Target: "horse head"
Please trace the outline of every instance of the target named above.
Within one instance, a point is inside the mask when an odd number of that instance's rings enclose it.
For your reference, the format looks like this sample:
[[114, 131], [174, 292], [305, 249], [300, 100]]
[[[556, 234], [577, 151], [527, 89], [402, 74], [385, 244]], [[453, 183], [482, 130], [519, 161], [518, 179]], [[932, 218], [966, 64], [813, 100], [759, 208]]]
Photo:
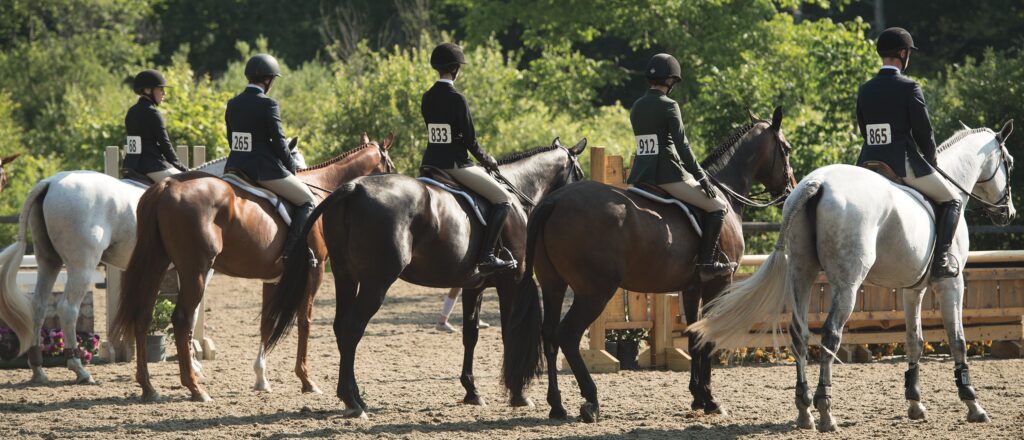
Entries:
[[1014, 159], [1005, 146], [1005, 141], [1013, 130], [1013, 120], [1008, 120], [998, 132], [994, 134], [997, 147], [990, 152], [983, 163], [981, 173], [982, 178], [975, 183], [972, 193], [977, 197], [989, 203], [983, 207], [987, 215], [994, 224], [1005, 227], [1016, 215], [1012, 198], [1010, 177], [1013, 167]]
[[308, 167], [303, 155], [297, 147], [298, 145], [299, 137], [297, 136], [289, 139], [288, 144], [289, 153], [291, 157], [294, 164], [300, 169], [304, 169]]

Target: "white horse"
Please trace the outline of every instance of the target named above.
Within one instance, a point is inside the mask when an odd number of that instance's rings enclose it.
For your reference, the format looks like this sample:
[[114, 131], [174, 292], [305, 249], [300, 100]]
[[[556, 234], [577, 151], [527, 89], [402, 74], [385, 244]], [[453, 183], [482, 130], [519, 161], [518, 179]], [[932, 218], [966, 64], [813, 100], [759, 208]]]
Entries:
[[[902, 288], [906, 323], [908, 369], [905, 380], [909, 419], [924, 419], [925, 413], [918, 388], [918, 365], [923, 349], [920, 309], [925, 288], [931, 288], [941, 303], [941, 313], [955, 366], [955, 375], [959, 397], [968, 408], [968, 422], [986, 422], [990, 419], [978, 403], [967, 372], [964, 332], [961, 319], [964, 285], [963, 276], [927, 280], [935, 238], [933, 214], [925, 205], [895, 184], [874, 172], [848, 165], [832, 165], [818, 169], [804, 178], [785, 203], [780, 234], [775, 248], [761, 268], [749, 279], [733, 284], [727, 293], [708, 304], [709, 314], [690, 328], [702, 339], [722, 347], [743, 347], [753, 323], [769, 323], [773, 335], [779, 331], [784, 309], [793, 310], [790, 331], [797, 364], [796, 405], [798, 410], [797, 427], [809, 430], [815, 423], [809, 407], [813, 404], [820, 414], [819, 431], [834, 431], [837, 425], [831, 413], [831, 374], [834, 352], [839, 348], [842, 330], [854, 308], [858, 286], [864, 283], [893, 288]], [[964, 205], [970, 196], [979, 198], [993, 223], [1006, 224], [1016, 214], [1010, 198], [1009, 177], [1013, 159], [1002, 143], [1012, 130], [1011, 120], [998, 134], [986, 128], [961, 130], [938, 148], [938, 164], [962, 190], [972, 191], [974, 195], [962, 193]], [[830, 310], [821, 333], [822, 354], [819, 383], [812, 401], [805, 374], [807, 346], [810, 335], [806, 319], [812, 284], [822, 269], [828, 277], [832, 294]], [[966, 224], [961, 216], [951, 251], [963, 267], [969, 248]]]
[[[62, 266], [68, 267], [65, 290], [56, 307], [65, 337], [65, 355], [67, 368], [76, 373], [76, 383], [96, 383], [82, 365], [76, 335], [76, 326], [81, 304], [89, 287], [91, 275], [102, 261], [109, 268], [126, 269], [136, 242], [136, 208], [144, 189], [105, 174], [84, 170], [58, 173], [37, 183], [27, 196], [20, 214], [17, 241], [0, 252], [0, 318], [11, 326], [20, 340], [18, 356], [28, 351], [33, 383], [47, 383], [48, 379], [43, 369], [39, 335], [53, 288]], [[16, 276], [26, 250], [26, 230], [31, 229], [38, 269], [36, 286], [32, 298], [18, 290]], [[193, 169], [220, 176], [224, 173], [226, 158], [219, 158]], [[307, 165], [296, 146], [297, 139], [292, 139], [290, 143], [292, 157], [301, 169]], [[192, 360], [198, 370], [198, 360]]]

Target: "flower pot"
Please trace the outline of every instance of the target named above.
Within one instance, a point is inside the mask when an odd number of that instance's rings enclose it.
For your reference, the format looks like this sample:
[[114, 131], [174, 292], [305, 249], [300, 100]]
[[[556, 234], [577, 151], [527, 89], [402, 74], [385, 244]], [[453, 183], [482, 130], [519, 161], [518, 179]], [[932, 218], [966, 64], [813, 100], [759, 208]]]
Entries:
[[619, 341], [617, 344], [617, 357], [620, 362], [620, 368], [624, 370], [635, 370], [639, 368], [638, 361], [637, 361], [639, 350], [639, 341]]
[[146, 356], [147, 362], [153, 363], [156, 362], [162, 362], [166, 359], [165, 346], [165, 341], [166, 335], [161, 334], [159, 335], [147, 335], [147, 349]]
[[606, 340], [605, 343], [605, 351], [609, 353], [609, 354], [613, 356], [618, 357], [618, 343], [614, 341], [610, 341]]

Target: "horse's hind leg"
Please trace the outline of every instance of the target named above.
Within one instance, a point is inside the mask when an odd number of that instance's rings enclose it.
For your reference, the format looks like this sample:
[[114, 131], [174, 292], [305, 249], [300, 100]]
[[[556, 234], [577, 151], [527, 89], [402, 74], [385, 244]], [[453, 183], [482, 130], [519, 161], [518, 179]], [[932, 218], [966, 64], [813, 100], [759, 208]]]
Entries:
[[204, 293], [205, 281], [209, 268], [203, 268], [199, 270], [191, 270], [179, 267], [178, 270], [181, 289], [172, 317], [173, 326], [178, 357], [179, 367], [182, 385], [189, 389], [192, 401], [206, 402], [212, 400], [200, 384], [193, 368], [192, 361], [191, 343], [196, 308], [202, 299]]
[[952, 278], [948, 278], [932, 284], [932, 288], [940, 300], [943, 325], [946, 331], [952, 357], [955, 363], [954, 375], [959, 397], [969, 410], [967, 418], [968, 422], [989, 422], [990, 418], [981, 406], [977, 403], [976, 394], [971, 382], [966, 361], [966, 344], [963, 327], [962, 316], [964, 285], [962, 275]]
[[555, 271], [546, 255], [541, 255], [543, 251], [543, 246], [538, 246], [538, 253], [535, 263], [537, 268], [536, 275], [540, 285], [543, 301], [543, 311], [542, 332], [543, 348], [547, 366], [548, 386], [547, 401], [551, 407], [548, 418], [557, 419], [564, 419], [568, 417], [567, 412], [563, 405], [557, 379], [558, 375], [558, 367], [557, 363], [558, 347], [557, 335], [567, 284]]
[[922, 300], [924, 293], [924, 289], [903, 289], [903, 295], [906, 330], [906, 349], [908, 364], [908, 369], [905, 373], [905, 397], [908, 402], [908, 417], [912, 420], [922, 420], [926, 418], [926, 410], [921, 401], [920, 392], [918, 384], [919, 372], [919, 361], [922, 354], [924, 342], [920, 314]]
[[795, 402], [798, 410], [797, 427], [801, 429], [811, 429], [814, 425], [814, 419], [811, 413], [812, 399], [808, 385], [806, 371], [808, 342], [811, 335], [807, 323], [807, 317], [811, 295], [811, 287], [818, 275], [819, 269], [817, 265], [805, 264], [795, 260], [789, 265], [788, 282], [795, 300], [795, 305], [789, 330], [796, 361], [797, 376], [795, 390]]
[[823, 432], [835, 431], [838, 427], [831, 413], [831, 372], [835, 355], [839, 348], [843, 329], [853, 310], [856, 300], [857, 288], [861, 282], [854, 283], [835, 281], [830, 282], [833, 291], [832, 306], [822, 329], [821, 344], [823, 350], [821, 361], [819, 383], [813, 398], [814, 407], [819, 411], [821, 418], [817, 426], [818, 431]]
[[322, 394], [321, 390], [311, 378], [308, 365], [308, 346], [315, 296], [323, 280], [324, 272], [324, 265], [318, 265], [309, 276], [310, 278], [307, 283], [306, 302], [304, 313], [299, 314], [297, 318], [298, 338], [298, 344], [295, 369], [294, 371], [299, 378], [302, 384], [302, 392], [307, 393]]
[[361, 398], [359, 389], [354, 374], [354, 362], [356, 349], [364, 333], [369, 320], [379, 309], [389, 288], [396, 278], [389, 281], [362, 281], [359, 286], [359, 292], [344, 315], [335, 317], [334, 328], [338, 341], [339, 349], [341, 356], [341, 371], [339, 377], [338, 395], [346, 406], [345, 417], [356, 418], [366, 418], [366, 404]]
[[[687, 332], [688, 342], [688, 349], [691, 355], [691, 359], [690, 378], [688, 388], [693, 398], [691, 405], [691, 410], [704, 410], [706, 397], [703, 392], [703, 388], [700, 385], [699, 376], [701, 357], [697, 355], [698, 349], [696, 348], [698, 345], [697, 335], [691, 332]], [[681, 292], [682, 309], [685, 315], [687, 324], [691, 324], [697, 322], [700, 318], [700, 310], [701, 298], [698, 286], [689, 286]]]
[[49, 382], [42, 365], [42, 351], [40, 333], [45, 317], [49, 301], [62, 264], [60, 260], [54, 260], [39, 254], [37, 258], [37, 282], [33, 296], [33, 319], [35, 331], [31, 340], [24, 343], [31, 344], [28, 354], [28, 360], [33, 373], [31, 383], [44, 384]]
[[[580, 416], [583, 421], [589, 423], [595, 422], [600, 418], [600, 413], [596, 386], [582, 358], [579, 347], [580, 341], [585, 330], [601, 313], [609, 300], [616, 290], [617, 283], [608, 283], [604, 286], [587, 289], [574, 289], [575, 296], [572, 304], [558, 328], [558, 342], [576, 378], [585, 401], [580, 410]], [[591, 337], [603, 337], [603, 335], [592, 335]]]
[[[697, 383], [704, 400], [703, 407], [705, 414], [711, 414], [728, 415], [724, 409], [714, 398], [712, 394], [711, 381], [711, 357], [715, 349], [714, 344], [708, 343], [700, 347], [693, 359], [698, 359], [697, 378]], [[731, 281], [731, 277], [722, 277], [702, 282], [700, 295], [704, 305], [707, 304], [714, 298], [720, 295], [723, 290], [727, 287]], [[693, 369], [691, 365], [691, 377]]]
[[[261, 316], [261, 323], [260, 327], [261, 337], [257, 355], [253, 365], [254, 372], [256, 376], [256, 381], [252, 388], [254, 391], [271, 392], [272, 388], [267, 377], [265, 342], [269, 337], [272, 331], [272, 323], [264, 317]], [[272, 296], [277, 284], [263, 283], [263, 304], [266, 304]]]
[[77, 338], [77, 323], [81, 304], [89, 287], [91, 269], [78, 267], [68, 267], [68, 278], [64, 293], [57, 304], [57, 308], [60, 318], [65, 342], [64, 355], [67, 367], [76, 373], [76, 384], [95, 384], [95, 382], [83, 366], [81, 360], [84, 356], [78, 345]]
[[461, 403], [475, 405], [485, 405], [484, 399], [480, 396], [475, 383], [473, 372], [473, 364], [475, 349], [479, 336], [479, 314], [482, 302], [482, 289], [478, 288], [463, 289], [463, 335], [464, 355], [462, 371], [460, 377], [460, 381], [466, 391], [466, 395]]

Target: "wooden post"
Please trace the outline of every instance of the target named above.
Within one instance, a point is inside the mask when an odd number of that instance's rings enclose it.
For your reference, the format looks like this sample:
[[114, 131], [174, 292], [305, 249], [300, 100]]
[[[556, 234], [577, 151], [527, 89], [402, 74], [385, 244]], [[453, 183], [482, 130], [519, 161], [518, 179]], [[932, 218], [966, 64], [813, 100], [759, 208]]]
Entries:
[[[132, 340], [120, 341], [113, 341], [109, 340], [115, 316], [120, 304], [121, 271], [107, 266], [106, 271], [106, 335], [108, 339], [101, 344], [99, 356], [103, 359], [112, 362], [127, 362], [132, 360], [133, 356], [132, 347]], [[106, 174], [116, 178], [120, 178], [120, 146], [109, 146], [105, 148], [104, 159], [104, 170]]]
[[648, 368], [666, 368], [673, 371], [689, 371], [691, 357], [683, 350], [674, 346], [672, 334], [675, 321], [669, 301], [678, 298], [678, 294], [654, 294], [652, 300], [652, 313], [653, 327], [650, 334], [651, 346], [644, 352], [640, 354], [641, 367]]

